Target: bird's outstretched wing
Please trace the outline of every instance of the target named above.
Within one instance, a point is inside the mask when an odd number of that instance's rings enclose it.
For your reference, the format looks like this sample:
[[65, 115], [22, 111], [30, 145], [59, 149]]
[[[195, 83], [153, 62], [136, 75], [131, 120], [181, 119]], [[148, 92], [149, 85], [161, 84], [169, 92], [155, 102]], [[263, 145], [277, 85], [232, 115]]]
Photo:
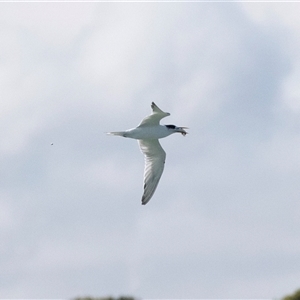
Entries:
[[144, 205], [150, 200], [154, 193], [156, 189], [164, 169], [166, 154], [159, 142], [160, 141], [153, 139], [155, 140], [138, 140], [139, 146], [145, 157], [144, 181], [144, 193], [142, 199], [142, 204]]
[[152, 110], [152, 114], [144, 118], [138, 126], [139, 127], [150, 126], [159, 125], [159, 123], [161, 119], [170, 115], [170, 113], [164, 112], [163, 112], [153, 101], [151, 105]]

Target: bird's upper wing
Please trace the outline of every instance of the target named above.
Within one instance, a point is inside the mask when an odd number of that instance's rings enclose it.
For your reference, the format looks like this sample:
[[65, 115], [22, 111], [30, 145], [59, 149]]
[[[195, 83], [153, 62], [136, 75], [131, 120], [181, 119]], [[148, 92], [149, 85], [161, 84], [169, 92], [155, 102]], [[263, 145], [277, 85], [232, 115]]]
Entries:
[[156, 189], [164, 169], [166, 154], [160, 144], [158, 140], [138, 140], [139, 146], [145, 157], [144, 181], [144, 193], [142, 199], [142, 205], [146, 204], [152, 197]]
[[138, 126], [139, 127], [148, 126], [159, 125], [159, 123], [161, 119], [170, 115], [170, 113], [164, 112], [160, 109], [157, 106], [153, 101], [151, 105], [152, 110], [152, 114], [144, 118]]

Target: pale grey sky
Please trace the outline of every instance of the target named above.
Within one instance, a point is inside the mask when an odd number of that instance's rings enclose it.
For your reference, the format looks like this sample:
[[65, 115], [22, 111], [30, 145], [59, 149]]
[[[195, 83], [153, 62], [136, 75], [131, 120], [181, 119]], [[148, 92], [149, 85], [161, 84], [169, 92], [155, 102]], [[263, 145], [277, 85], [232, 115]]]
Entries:
[[[143, 298], [268, 298], [281, 297], [299, 288], [300, 268], [300, 88], [300, 3], [0, 3], [0, 161], [0, 294], [2, 298], [70, 298], [80, 296], [130, 295]], [[156, 193], [146, 206], [141, 205], [144, 160], [134, 140], [106, 136], [104, 132], [122, 130], [134, 127], [149, 113], [152, 100], [163, 110], [172, 114], [161, 123], [190, 127], [188, 136], [174, 135], [160, 141], [167, 153], [166, 167]]]

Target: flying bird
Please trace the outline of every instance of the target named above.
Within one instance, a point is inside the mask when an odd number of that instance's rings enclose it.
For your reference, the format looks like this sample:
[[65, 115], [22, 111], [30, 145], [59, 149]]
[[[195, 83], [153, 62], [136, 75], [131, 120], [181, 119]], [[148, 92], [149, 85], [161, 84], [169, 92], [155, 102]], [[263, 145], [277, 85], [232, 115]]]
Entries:
[[144, 180], [144, 192], [142, 198], [142, 204], [144, 205], [149, 202], [156, 189], [164, 169], [166, 154], [159, 142], [158, 139], [166, 137], [176, 132], [180, 133], [184, 136], [188, 133], [184, 130], [188, 127], [178, 127], [174, 125], [160, 125], [160, 120], [165, 117], [170, 116], [171, 113], [163, 112], [153, 101], [151, 105], [152, 110], [152, 114], [144, 118], [139, 125], [135, 128], [124, 131], [116, 132], [109, 132], [106, 134], [125, 137], [135, 139], [137, 139], [141, 150], [145, 157]]

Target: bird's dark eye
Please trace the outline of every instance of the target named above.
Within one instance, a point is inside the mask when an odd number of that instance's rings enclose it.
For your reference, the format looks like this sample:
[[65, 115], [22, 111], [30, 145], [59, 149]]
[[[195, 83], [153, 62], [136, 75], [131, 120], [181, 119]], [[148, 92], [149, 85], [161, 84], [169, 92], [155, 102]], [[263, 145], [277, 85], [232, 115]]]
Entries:
[[164, 125], [168, 128], [171, 129], [175, 129], [177, 127], [174, 125]]

